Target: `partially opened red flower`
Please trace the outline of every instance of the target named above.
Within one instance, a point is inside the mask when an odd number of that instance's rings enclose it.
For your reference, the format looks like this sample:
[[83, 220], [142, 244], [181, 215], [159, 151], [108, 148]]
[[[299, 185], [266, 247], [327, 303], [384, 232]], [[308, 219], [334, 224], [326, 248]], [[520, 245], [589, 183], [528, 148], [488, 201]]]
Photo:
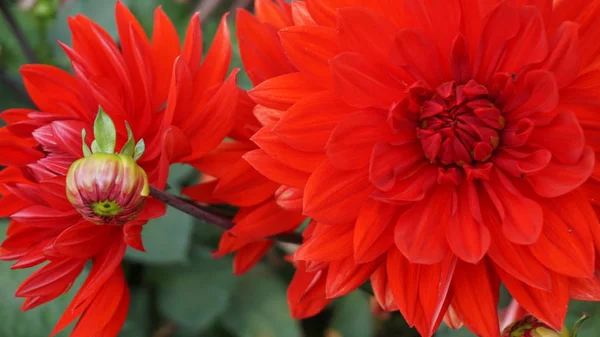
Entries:
[[11, 217], [7, 238], [0, 246], [0, 259], [16, 261], [12, 268], [29, 268], [47, 262], [21, 284], [15, 295], [26, 298], [23, 309], [27, 310], [52, 300], [69, 289], [88, 261], [94, 263], [85, 281], [52, 333], [57, 333], [79, 317], [71, 336], [117, 336], [125, 320], [129, 305], [129, 291], [120, 265], [127, 246], [142, 250], [141, 230], [146, 221], [164, 214], [165, 206], [148, 196], [149, 184], [160, 189], [165, 187], [169, 164], [190, 158], [197, 159], [214, 149], [233, 128], [236, 103], [236, 70], [226, 79], [231, 51], [227, 25], [224, 16], [212, 46], [203, 61], [202, 40], [198, 13], [191, 18], [183, 48], [171, 22], [160, 8], [156, 9], [152, 41], [148, 39], [139, 23], [121, 2], [117, 2], [116, 15], [119, 37], [119, 47], [99, 25], [80, 15], [69, 19], [74, 47], [62, 46], [72, 62], [73, 74], [47, 65], [25, 65], [21, 70], [26, 88], [38, 110], [12, 109], [1, 113], [7, 126], [0, 129], [0, 164], [7, 167], [0, 172], [1, 215]]
[[[267, 166], [254, 169], [245, 159], [268, 156], [249, 139], [262, 126], [275, 124], [279, 118], [280, 111], [263, 109], [250, 100], [245, 90], [240, 89], [235, 125], [230, 135], [231, 141], [226, 141], [211, 153], [197, 160], [188, 161], [190, 165], [205, 173], [204, 180], [201, 184], [184, 189], [183, 193], [197, 201], [207, 203], [227, 203], [241, 208], [234, 218], [235, 228], [224, 233], [215, 256], [220, 257], [236, 251], [234, 262], [234, 274], [241, 274], [247, 271], [261, 259], [274, 242], [264, 237], [295, 230], [305, 218], [301, 213], [302, 191], [292, 186], [282, 185], [280, 181], [268, 179], [259, 172], [271, 168]], [[253, 84], [257, 85], [273, 77], [296, 71], [285, 57], [276, 30], [294, 25], [293, 15], [303, 3], [288, 4], [283, 1], [259, 0], [255, 4], [257, 18], [244, 10], [239, 10], [236, 17], [237, 33], [241, 55], [247, 72]], [[273, 49], [273, 53], [256, 55], [257, 51]]]
[[[595, 152], [600, 150], [597, 109], [600, 103], [600, 31], [594, 26], [600, 19], [600, 2], [572, 0], [507, 1], [485, 0], [420, 1], [306, 0], [306, 7], [312, 21], [279, 30], [282, 47], [296, 71], [263, 81], [248, 93], [262, 111], [280, 110], [280, 119], [258, 131], [253, 138], [265, 155], [248, 161], [270, 179], [303, 190], [303, 213], [317, 222], [312, 234], [297, 251], [294, 258], [309, 265], [310, 271], [326, 270], [325, 294], [330, 298], [346, 294], [370, 278], [378, 301], [387, 310], [399, 309], [410, 324], [416, 326], [423, 336], [432, 336], [450, 305], [457, 318], [478, 336], [499, 337], [497, 312], [498, 288], [501, 282], [526, 310], [557, 330], [561, 327], [570, 299], [600, 300], [600, 283], [596, 258], [600, 244], [600, 232], [594, 207], [599, 204]], [[280, 55], [277, 49], [263, 44], [254, 54]]]

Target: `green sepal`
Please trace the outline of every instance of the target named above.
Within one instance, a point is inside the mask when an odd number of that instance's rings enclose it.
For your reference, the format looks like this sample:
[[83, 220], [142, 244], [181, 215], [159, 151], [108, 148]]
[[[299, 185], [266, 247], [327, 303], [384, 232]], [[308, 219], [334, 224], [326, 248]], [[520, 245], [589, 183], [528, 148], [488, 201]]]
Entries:
[[93, 140], [92, 144], [91, 142], [91, 147], [92, 153], [96, 153], [103, 152], [99, 147], [97, 141], [95, 140]]
[[589, 316], [585, 313], [583, 313], [582, 317], [575, 323], [572, 329], [570, 337], [577, 337], [578, 332], [581, 325], [585, 320], [589, 318]]
[[92, 145], [92, 149], [94, 153], [98, 152], [102, 152], [110, 154], [114, 154], [116, 143], [116, 129], [112, 120], [105, 112], [102, 107], [100, 107], [94, 123], [94, 135], [96, 144], [99, 151], [95, 151], [93, 143]]
[[87, 134], [85, 129], [82, 129], [81, 133], [82, 137], [82, 150], [85, 158], [91, 155], [92, 153], [90, 149], [86, 143], [86, 138]]
[[143, 139], [140, 139], [136, 145], [135, 146], [134, 154], [133, 159], [136, 161], [142, 156], [145, 150], [145, 143]]
[[128, 157], [133, 157], [135, 150], [135, 142], [134, 138], [133, 133], [127, 121], [125, 121], [128, 137], [127, 141], [122, 148], [120, 153], [123, 155], [130, 156]]

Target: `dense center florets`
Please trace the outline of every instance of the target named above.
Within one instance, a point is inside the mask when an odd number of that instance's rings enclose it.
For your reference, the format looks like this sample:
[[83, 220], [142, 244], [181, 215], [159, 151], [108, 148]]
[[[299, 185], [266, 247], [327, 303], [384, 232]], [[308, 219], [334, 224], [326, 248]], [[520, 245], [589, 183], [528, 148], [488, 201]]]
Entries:
[[422, 103], [420, 110], [419, 120], [420, 124], [417, 130], [417, 135], [421, 142], [426, 158], [432, 162], [444, 165], [455, 165], [460, 166], [477, 162], [485, 162], [489, 160], [494, 150], [498, 147], [500, 139], [500, 131], [504, 128], [505, 121], [499, 108], [494, 105], [486, 87], [481, 85], [472, 79], [467, 84], [457, 85], [453, 82], [448, 82], [441, 85], [433, 92], [422, 92], [420, 99]]

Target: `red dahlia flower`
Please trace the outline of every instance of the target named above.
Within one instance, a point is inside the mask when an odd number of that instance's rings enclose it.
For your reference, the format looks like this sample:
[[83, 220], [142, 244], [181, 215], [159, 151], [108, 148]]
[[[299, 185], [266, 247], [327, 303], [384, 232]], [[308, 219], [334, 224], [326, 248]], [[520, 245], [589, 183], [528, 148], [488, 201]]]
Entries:
[[[229, 33], [224, 16], [211, 48], [202, 63], [202, 37], [198, 15], [192, 16], [183, 47], [171, 22], [160, 8], [156, 10], [152, 42], [147, 38], [138, 22], [122, 3], [115, 5], [120, 48], [102, 28], [84, 16], [69, 19], [74, 47], [62, 46], [71, 60], [74, 74], [47, 65], [25, 65], [21, 70], [26, 88], [38, 110], [14, 109], [1, 113], [8, 126], [0, 129], [0, 164], [7, 167], [0, 172], [1, 215], [11, 217], [7, 238], [0, 246], [0, 259], [16, 261], [12, 268], [28, 268], [46, 263], [23, 282], [15, 295], [26, 298], [23, 309], [27, 310], [54, 299], [69, 289], [88, 261], [92, 261], [93, 265], [88, 277], [52, 333], [56, 333], [80, 317], [71, 336], [116, 336], [125, 320], [129, 305], [129, 292], [120, 264], [127, 246], [142, 250], [141, 231], [146, 221], [164, 214], [164, 205], [148, 197], [148, 184], [158, 188], [165, 188], [170, 163], [199, 158], [215, 148], [231, 130], [236, 103], [236, 70], [224, 81], [229, 68], [230, 48]], [[85, 134], [82, 130], [94, 131], [95, 140]], [[133, 139], [145, 141], [134, 144]]]
[[[262, 111], [282, 110], [278, 120], [261, 128], [254, 136], [265, 155], [248, 161], [271, 180], [303, 190], [303, 213], [316, 221], [312, 234], [296, 252], [295, 259], [306, 264], [306, 270], [326, 272], [324, 292], [330, 298], [348, 293], [370, 278], [379, 303], [388, 310], [399, 309], [410, 324], [416, 326], [423, 336], [432, 336], [448, 308], [475, 334], [486, 337], [500, 336], [497, 314], [498, 289], [501, 282], [526, 310], [559, 331], [570, 299], [600, 300], [600, 274], [596, 257], [600, 248], [600, 230], [594, 208], [599, 205], [595, 152], [600, 150], [597, 109], [600, 105], [600, 45], [595, 42], [599, 36], [600, 2], [572, 0], [503, 1], [485, 0], [305, 1], [311, 20], [278, 31], [284, 52], [297, 71], [266, 80], [248, 93]], [[256, 44], [255, 55], [282, 55], [269, 44]], [[297, 298], [307, 288], [294, 287], [289, 298]], [[263, 41], [263, 35], [247, 37], [252, 41]], [[309, 288], [315, 282], [302, 282]]]
[[[235, 227], [223, 234], [215, 256], [220, 257], [228, 253], [237, 252], [234, 259], [234, 274], [241, 274], [247, 271], [258, 262], [272, 245], [272, 241], [263, 238], [277, 234], [292, 231], [298, 227], [305, 217], [301, 213], [302, 191], [292, 186], [282, 185], [281, 181], [273, 181], [262, 175], [263, 171], [270, 169], [270, 165], [254, 168], [246, 161], [255, 158], [264, 158], [268, 155], [251, 141], [250, 137], [263, 126], [275, 124], [282, 112], [272, 109], [266, 110], [251, 101], [245, 91], [240, 89], [238, 108], [236, 114], [236, 123], [230, 136], [233, 141], [224, 142], [217, 149], [200, 159], [188, 162], [194, 167], [213, 178], [186, 189], [182, 192], [197, 201], [208, 203], [227, 203], [241, 208], [234, 218]], [[237, 32], [242, 59], [252, 83], [257, 85], [272, 77], [296, 71], [284, 55], [283, 50], [278, 41], [277, 30], [294, 25], [295, 13], [306, 11], [303, 3], [288, 4], [282, 1], [257, 0], [255, 5], [257, 18], [244, 10], [240, 10], [236, 15]], [[276, 49], [276, 53], [255, 55], [259, 50]], [[261, 139], [254, 137], [253, 141], [267, 143], [269, 139]]]

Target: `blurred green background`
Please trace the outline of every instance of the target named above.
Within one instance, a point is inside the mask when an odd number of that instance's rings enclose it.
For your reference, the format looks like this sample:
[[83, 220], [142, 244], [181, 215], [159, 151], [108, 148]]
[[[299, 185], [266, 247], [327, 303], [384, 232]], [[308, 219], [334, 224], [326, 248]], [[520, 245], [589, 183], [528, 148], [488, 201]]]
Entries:
[[[285, 252], [279, 247], [274, 248], [263, 262], [246, 275], [239, 277], [232, 276], [231, 257], [214, 260], [210, 253], [217, 247], [220, 231], [170, 208], [165, 216], [152, 221], [146, 226], [142, 236], [148, 253], [128, 251], [124, 262], [128, 279], [132, 292], [132, 302], [128, 319], [121, 333], [123, 337], [390, 337], [417, 337], [417, 333], [406, 326], [399, 314], [372, 314], [371, 296], [367, 291], [359, 290], [336, 301], [320, 315], [304, 321], [294, 321], [289, 314], [286, 298], [286, 287], [293, 274], [292, 266], [283, 260]], [[69, 69], [69, 61], [57, 44], [56, 40], [71, 43], [66, 17], [83, 13], [98, 23], [116, 38], [114, 0], [28, 0], [16, 1], [0, 0], [8, 8], [39, 62], [50, 64]], [[19, 312], [22, 300], [12, 296], [21, 281], [31, 274], [32, 270], [11, 271], [8, 263], [0, 262], [0, 337], [47, 337], [75, 292], [26, 313]], [[252, 10], [252, 0], [123, 0], [137, 17], [147, 32], [151, 31], [154, 9], [160, 4], [173, 21], [180, 34], [184, 33], [189, 18], [193, 12], [201, 10], [206, 52], [223, 13], [240, 6]], [[0, 111], [8, 108], [31, 106], [18, 75], [20, 65], [29, 63], [22, 47], [4, 17], [0, 15]], [[579, 302], [573, 304], [568, 319], [569, 325], [585, 311], [593, 317], [584, 324], [580, 337], [598, 337], [600, 326], [600, 307], [596, 304]], [[171, 169], [169, 183], [177, 194], [179, 188], [193, 183], [194, 175], [190, 167], [175, 164]], [[464, 329], [454, 331], [442, 326], [436, 337], [473, 337]], [[232, 67], [242, 67], [235, 40]], [[250, 83], [243, 73], [238, 82], [241, 87], [249, 87]], [[0, 220], [0, 239], [4, 236], [7, 220]], [[510, 299], [505, 293], [501, 304], [506, 305]], [[233, 31], [233, 15], [229, 23]], [[67, 331], [58, 336], [69, 336]]]

